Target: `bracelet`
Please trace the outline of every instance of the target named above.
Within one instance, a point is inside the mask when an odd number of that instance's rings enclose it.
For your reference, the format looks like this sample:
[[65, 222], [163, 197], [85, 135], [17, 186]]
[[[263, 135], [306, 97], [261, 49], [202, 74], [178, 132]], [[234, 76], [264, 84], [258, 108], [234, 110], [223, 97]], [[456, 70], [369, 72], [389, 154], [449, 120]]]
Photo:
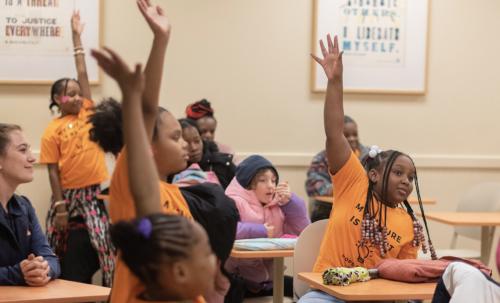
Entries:
[[75, 48], [74, 46], [74, 51], [80, 50], [84, 50], [85, 49], [81, 46], [76, 46]]
[[56, 208], [61, 205], [66, 204], [66, 201], [64, 200], [61, 200], [54, 202], [53, 207]]
[[76, 50], [74, 53], [74, 56], [81, 55], [85, 55], [85, 51], [82, 49], [78, 49], [80, 50]]
[[68, 212], [66, 211], [64, 212], [60, 212], [62, 213], [56, 212], [55, 216], [58, 217], [67, 216], [68, 214]]

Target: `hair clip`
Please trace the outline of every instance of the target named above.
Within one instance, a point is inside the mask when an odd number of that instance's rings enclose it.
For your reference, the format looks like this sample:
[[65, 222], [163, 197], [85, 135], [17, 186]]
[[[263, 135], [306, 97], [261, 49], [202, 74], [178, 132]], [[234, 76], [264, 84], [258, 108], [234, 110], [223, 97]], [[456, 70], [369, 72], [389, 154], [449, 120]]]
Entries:
[[369, 151], [368, 154], [370, 158], [375, 158], [378, 154], [382, 152], [382, 150], [376, 145], [372, 145], [374, 146], [371, 146]]
[[151, 221], [147, 218], [142, 218], [139, 222], [137, 226], [138, 232], [148, 240], [152, 232], [152, 225]]

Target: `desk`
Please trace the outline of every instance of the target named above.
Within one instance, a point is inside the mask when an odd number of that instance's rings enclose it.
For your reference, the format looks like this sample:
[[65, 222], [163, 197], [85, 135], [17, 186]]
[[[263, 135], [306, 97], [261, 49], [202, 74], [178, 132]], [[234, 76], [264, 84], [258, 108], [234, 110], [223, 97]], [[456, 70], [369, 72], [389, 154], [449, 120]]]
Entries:
[[109, 201], [109, 195], [101, 194], [100, 194], [96, 196], [98, 199], [105, 201]]
[[426, 212], [425, 215], [427, 219], [455, 226], [477, 226], [481, 227], [481, 260], [484, 264], [488, 264], [492, 245], [492, 236], [495, 230], [495, 227], [500, 225], [500, 212]]
[[[319, 201], [328, 203], [332, 203], [333, 201], [333, 197], [331, 196], [314, 196], [316, 197], [312, 197], [312, 199]], [[432, 205], [437, 203], [435, 199], [426, 198], [422, 198], [422, 203], [428, 205]], [[418, 199], [415, 197], [409, 197], [407, 201], [411, 204], [418, 204]]]
[[436, 283], [407, 283], [394, 281], [383, 279], [375, 279], [365, 282], [354, 283], [348, 286], [341, 286], [323, 285], [322, 273], [299, 273], [298, 278], [310, 284], [312, 288], [316, 288], [342, 300], [349, 301], [373, 301], [396, 300], [427, 300], [432, 299], [436, 287]]
[[106, 301], [110, 293], [110, 288], [87, 284], [80, 283], [57, 279], [42, 287], [14, 286], [0, 286], [0, 302], [3, 303], [56, 303], [70, 303], [85, 302]]
[[284, 295], [284, 257], [292, 257], [294, 253], [294, 249], [288, 250], [280, 250], [258, 251], [249, 251], [235, 250], [233, 249], [231, 253], [231, 257], [238, 258], [273, 258], [274, 263], [273, 266], [273, 303], [282, 303]]

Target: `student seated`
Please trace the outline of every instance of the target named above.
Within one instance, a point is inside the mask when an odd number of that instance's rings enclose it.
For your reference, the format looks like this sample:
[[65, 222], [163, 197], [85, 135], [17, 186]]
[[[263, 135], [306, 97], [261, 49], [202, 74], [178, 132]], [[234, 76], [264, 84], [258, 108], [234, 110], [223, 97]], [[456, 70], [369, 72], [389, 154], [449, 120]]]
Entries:
[[34, 208], [26, 197], [18, 195], [14, 193], [19, 185], [33, 181], [33, 165], [36, 160], [33, 156], [29, 145], [26, 141], [19, 126], [0, 123], [0, 251], [0, 285], [18, 285], [43, 286], [60, 275], [60, 266], [57, 258], [51, 249], [38, 221]]
[[217, 127], [217, 121], [214, 115], [214, 111], [212, 107], [210, 102], [205, 99], [189, 104], [186, 108], [186, 118], [196, 121], [202, 139], [206, 141], [215, 142], [220, 152], [234, 155], [234, 150], [229, 146], [216, 141], [215, 140], [215, 134]]
[[187, 144], [189, 158], [188, 163], [189, 167], [187, 169], [173, 177], [172, 182], [181, 186], [185, 186], [207, 182], [215, 183], [220, 185], [225, 189], [229, 184], [234, 176], [235, 166], [232, 160], [234, 155], [219, 152], [217, 145], [212, 141], [203, 140], [200, 134], [196, 121], [189, 119], [179, 119], [182, 130], [182, 135]]
[[[339, 50], [337, 37], [333, 40], [327, 35], [328, 49], [320, 42], [323, 58], [312, 56], [323, 68], [328, 79], [324, 113], [324, 125], [326, 136], [326, 154], [335, 189], [335, 206], [332, 211], [313, 270], [321, 273], [332, 267], [358, 267], [372, 268], [384, 258], [415, 259], [420, 245], [425, 253], [427, 249], [423, 229], [412, 210], [407, 200], [415, 185], [421, 208], [423, 212], [418, 185], [416, 168], [412, 160], [408, 155], [393, 150], [381, 151], [377, 148], [370, 149], [366, 162], [362, 165], [343, 133], [344, 122], [343, 103], [342, 54]], [[311, 290], [299, 299], [300, 303], [344, 302], [319, 290]], [[429, 237], [428, 240], [432, 258], [437, 259]], [[425, 222], [425, 214], [421, 213]]]
[[[310, 206], [311, 222], [329, 218], [333, 204], [331, 203], [320, 201], [314, 199], [315, 196], [331, 196], [333, 192], [333, 184], [328, 169], [328, 163], [325, 150], [323, 150], [314, 157], [308, 170], [305, 185], [306, 191], [310, 199]], [[355, 121], [350, 117], [344, 114], [344, 135], [356, 156], [360, 159], [362, 159], [368, 154], [368, 148], [359, 142], [358, 127]]]
[[[309, 223], [304, 200], [292, 193], [287, 182], [279, 182], [279, 176], [277, 170], [268, 160], [261, 156], [254, 155], [247, 158], [239, 164], [236, 170], [236, 175], [226, 190], [226, 194], [235, 201], [241, 217], [238, 226], [236, 239], [244, 239], [273, 237], [278, 238], [288, 234], [298, 236]], [[273, 283], [272, 278], [272, 259], [244, 259], [230, 258], [226, 264], [226, 269], [230, 272], [238, 274], [245, 280], [249, 296], [272, 294]], [[291, 279], [285, 279], [285, 296], [293, 296], [293, 285]]]

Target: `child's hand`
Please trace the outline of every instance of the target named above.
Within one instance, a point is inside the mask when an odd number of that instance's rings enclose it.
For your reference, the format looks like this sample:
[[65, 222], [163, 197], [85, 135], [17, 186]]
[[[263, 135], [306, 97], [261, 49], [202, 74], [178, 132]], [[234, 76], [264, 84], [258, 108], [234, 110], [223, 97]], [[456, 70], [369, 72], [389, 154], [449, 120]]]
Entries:
[[264, 226], [266, 229], [267, 233], [267, 237], [269, 238], [273, 238], [274, 236], [274, 226], [267, 223], [265, 223]]
[[72, 33], [80, 36], [83, 31], [84, 27], [85, 24], [81, 22], [79, 10], [74, 10], [71, 19], [71, 25]]
[[323, 57], [323, 60], [313, 54], [311, 54], [314, 60], [322, 66], [329, 81], [338, 80], [342, 79], [343, 68], [342, 61], [342, 54], [344, 53], [339, 51], [338, 42], [337, 36], [334, 37], [334, 41], [332, 44], [331, 36], [327, 34], [328, 52], [324, 45], [323, 40], [320, 40], [320, 45]]
[[151, 5], [150, 0], [137, 0], [137, 4], [140, 11], [146, 20], [155, 35], [161, 35], [168, 39], [170, 35], [171, 30], [171, 26], [168, 19], [163, 10], [160, 6], [155, 6]]
[[276, 188], [276, 195], [278, 203], [281, 206], [286, 205], [289, 201], [290, 203], [291, 195], [291, 191], [288, 182], [284, 181], [286, 182], [279, 183], [277, 187]]
[[112, 78], [116, 80], [123, 94], [142, 94], [144, 89], [145, 81], [142, 69], [141, 64], [136, 64], [133, 72], [119, 55], [109, 48], [104, 48], [104, 50], [92, 50], [92, 56], [97, 60], [98, 64], [104, 71], [107, 74]]

